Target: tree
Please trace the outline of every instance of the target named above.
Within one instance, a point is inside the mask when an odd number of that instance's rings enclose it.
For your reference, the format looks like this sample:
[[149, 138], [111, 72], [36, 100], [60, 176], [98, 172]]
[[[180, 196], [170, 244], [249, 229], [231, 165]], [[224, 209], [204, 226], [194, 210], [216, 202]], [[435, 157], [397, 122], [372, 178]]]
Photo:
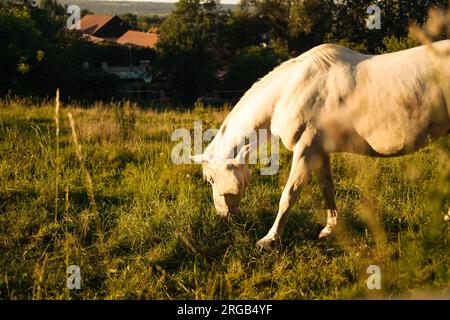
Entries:
[[291, 0], [252, 0], [252, 4], [256, 7], [256, 14], [264, 20], [266, 24], [271, 39], [279, 38], [285, 41], [290, 52], [291, 47], [289, 33], [289, 17], [291, 2]]
[[226, 23], [226, 29], [227, 31], [224, 36], [224, 46], [228, 52], [230, 58], [240, 49], [251, 46], [257, 46], [264, 42], [264, 36], [270, 32], [264, 19], [258, 15], [250, 12], [248, 6], [242, 6], [238, 9], [230, 13]]
[[289, 10], [288, 37], [289, 50], [295, 54], [301, 53], [325, 42], [326, 36], [331, 30], [332, 26], [334, 7], [335, 5], [333, 0], [292, 0]]
[[[408, 36], [408, 27], [410, 23], [423, 24], [426, 20], [428, 9], [432, 6], [446, 6], [448, 0], [418, 0], [414, 1], [406, 0], [385, 0], [381, 1], [365, 0], [342, 0], [336, 4], [333, 19], [332, 30], [328, 37], [328, 41], [332, 42], [336, 42], [370, 53], [375, 53], [380, 50], [382, 51], [386, 49], [383, 40], [387, 37], [392, 37], [403, 38]], [[367, 9], [372, 4], [379, 5], [381, 12], [381, 29], [376, 29], [370, 30], [366, 27]]]
[[331, 27], [333, 20], [333, 14], [335, 5], [333, 0], [251, 0], [256, 8], [257, 15], [266, 21], [266, 26], [269, 31], [271, 39], [280, 39], [285, 42], [287, 49], [292, 55], [296, 55], [324, 42], [326, 35], [331, 31]]
[[221, 23], [220, 10], [217, 5], [217, 1], [212, 0], [204, 2], [197, 0], [180, 0], [176, 5], [175, 9], [160, 26], [160, 39], [157, 46], [159, 55], [158, 66], [162, 76], [166, 83], [166, 89], [172, 98], [181, 102], [191, 103], [212, 88], [215, 81], [215, 68], [218, 62], [216, 54], [219, 44], [218, 31]]
[[67, 6], [65, 6], [61, 4], [56, 0], [40, 0], [39, 3], [39, 8], [49, 13], [53, 16], [61, 16], [65, 14], [66, 12]]
[[143, 31], [146, 32], [154, 32], [158, 33], [159, 32], [159, 28], [162, 23], [165, 19], [165, 16], [153, 15], [151, 16], [138, 16], [138, 29]]
[[0, 38], [0, 55], [1, 61], [0, 86], [1, 93], [5, 94], [5, 90], [10, 90], [19, 87], [19, 83], [25, 78], [29, 76], [38, 64], [42, 62], [43, 56], [43, 49], [41, 33], [36, 28], [34, 22], [26, 8], [13, 7], [0, 10], [0, 34], [3, 34]]
[[137, 15], [131, 13], [127, 13], [122, 15], [121, 16], [121, 17], [124, 21], [128, 23], [128, 25], [132, 28], [130, 29], [137, 30], [138, 28], [138, 19]]
[[[113, 78], [101, 73], [96, 74], [83, 70], [82, 65], [83, 60], [89, 57], [93, 45], [82, 39], [79, 32], [65, 29], [65, 15], [56, 15], [52, 10], [33, 8], [20, 5], [15, 5], [0, 10], [0, 71], [0, 94], [3, 95], [9, 92], [20, 95], [46, 96], [54, 94], [56, 88], [60, 88], [64, 96], [77, 97], [81, 99], [87, 96], [87, 89], [91, 90], [97, 86], [107, 84], [98, 91], [105, 94], [113, 88]], [[95, 96], [99, 96], [96, 91]]]
[[265, 48], [258, 46], [250, 46], [238, 51], [231, 60], [229, 69], [224, 82], [224, 88], [230, 90], [237, 90], [244, 91], [250, 88], [253, 83], [265, 75], [281, 62], [285, 57], [278, 54], [270, 48]]

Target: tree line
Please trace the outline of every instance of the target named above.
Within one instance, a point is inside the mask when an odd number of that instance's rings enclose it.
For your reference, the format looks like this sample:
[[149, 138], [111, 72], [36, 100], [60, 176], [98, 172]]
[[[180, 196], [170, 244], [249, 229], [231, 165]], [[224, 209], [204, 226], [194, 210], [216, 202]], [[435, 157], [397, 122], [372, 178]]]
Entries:
[[[242, 0], [235, 10], [224, 9], [217, 0], [180, 0], [171, 14], [166, 17], [140, 17], [129, 14], [121, 17], [135, 28], [159, 33], [160, 39], [152, 58], [153, 69], [170, 98], [175, 102], [189, 105], [200, 97], [210, 96], [213, 91], [241, 92], [247, 89], [258, 79], [284, 60], [302, 53], [322, 43], [335, 43], [366, 53], [380, 53], [408, 48], [419, 44], [407, 33], [410, 23], [423, 24], [426, 20], [428, 9], [433, 6], [447, 7], [447, 0], [381, 0]], [[2, 6], [0, 10], [0, 57], [1, 61], [0, 94], [41, 95], [51, 95], [56, 87], [64, 88], [65, 93], [75, 99], [84, 98], [85, 92], [96, 92], [98, 100], [111, 95], [117, 79], [100, 71], [86, 71], [81, 67], [85, 57], [98, 55], [99, 49], [82, 39], [79, 32], [67, 30], [64, 25], [67, 18], [65, 7], [54, 0], [42, 0], [39, 10], [25, 5]], [[370, 29], [366, 27], [367, 8], [375, 3], [380, 9], [381, 29]]]

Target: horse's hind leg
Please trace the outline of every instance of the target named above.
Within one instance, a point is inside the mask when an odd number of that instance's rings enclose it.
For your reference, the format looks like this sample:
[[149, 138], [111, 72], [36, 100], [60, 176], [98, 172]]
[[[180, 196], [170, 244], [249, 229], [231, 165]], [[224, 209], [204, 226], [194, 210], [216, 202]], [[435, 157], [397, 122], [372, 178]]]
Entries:
[[325, 228], [319, 233], [319, 238], [324, 238], [331, 234], [332, 229], [336, 226], [338, 217], [334, 194], [333, 182], [331, 172], [330, 158], [327, 153], [323, 153], [320, 158], [320, 167], [316, 168], [315, 172], [317, 176], [319, 185], [325, 201], [327, 212], [327, 224]]

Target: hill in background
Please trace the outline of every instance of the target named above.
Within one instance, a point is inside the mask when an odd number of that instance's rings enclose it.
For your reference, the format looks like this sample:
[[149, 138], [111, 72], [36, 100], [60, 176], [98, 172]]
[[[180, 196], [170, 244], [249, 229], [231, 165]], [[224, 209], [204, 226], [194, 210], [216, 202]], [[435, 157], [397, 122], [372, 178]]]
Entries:
[[[100, 14], [121, 14], [130, 13], [138, 15], [168, 15], [175, 7], [175, 3], [153, 2], [142, 2], [120, 1], [100, 1], [78, 0], [57, 0], [61, 3], [67, 5], [78, 5], [82, 10], [86, 9], [92, 12]], [[223, 4], [222, 8], [233, 10], [237, 5]]]

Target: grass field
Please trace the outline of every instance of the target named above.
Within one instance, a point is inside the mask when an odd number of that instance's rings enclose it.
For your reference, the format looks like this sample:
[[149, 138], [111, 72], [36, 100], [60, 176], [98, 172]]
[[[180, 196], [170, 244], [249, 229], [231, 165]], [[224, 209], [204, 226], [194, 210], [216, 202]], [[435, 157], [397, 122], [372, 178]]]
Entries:
[[[203, 182], [200, 167], [192, 165], [173, 165], [170, 159], [172, 148], [171, 133], [176, 128], [193, 128], [193, 120], [203, 120], [203, 128], [218, 127], [229, 110], [202, 108], [189, 112], [173, 110], [140, 110], [124, 105], [95, 105], [88, 109], [65, 105], [60, 111], [59, 134], [57, 139], [53, 103], [26, 107], [26, 100], [0, 101], [0, 299], [327, 299], [421, 297], [449, 297], [449, 225], [443, 218], [450, 205], [450, 142], [448, 136], [413, 155], [389, 159], [376, 159], [346, 154], [333, 154], [332, 161], [340, 220], [337, 232], [328, 240], [320, 241], [316, 239], [326, 220], [323, 201], [315, 179], [305, 188], [291, 214], [281, 248], [263, 255], [255, 248], [255, 242], [266, 234], [273, 222], [283, 185], [287, 178], [291, 155], [283, 149], [280, 159], [280, 173], [275, 176], [260, 176], [254, 167], [253, 182], [242, 205], [243, 213], [226, 221], [219, 219], [214, 212], [210, 187]], [[66, 266], [74, 264], [81, 268], [81, 290], [68, 290]], [[378, 265], [381, 270], [381, 290], [369, 290], [366, 285], [368, 265]], [[68, 112], [72, 113], [81, 149], [82, 167], [72, 141]], [[86, 175], [93, 177], [91, 185]]]

